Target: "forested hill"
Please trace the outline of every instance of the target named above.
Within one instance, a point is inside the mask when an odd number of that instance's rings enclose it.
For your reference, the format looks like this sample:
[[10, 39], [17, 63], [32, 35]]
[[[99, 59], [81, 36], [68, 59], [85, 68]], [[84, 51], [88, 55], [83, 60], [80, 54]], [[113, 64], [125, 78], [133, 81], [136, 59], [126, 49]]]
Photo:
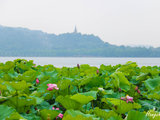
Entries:
[[92, 35], [83, 34], [75, 32], [71, 33], [67, 33], [58, 35], [45, 33], [41, 31], [30, 30], [25, 28], [15, 28], [0, 26], [0, 56], [49, 56], [47, 57], [54, 56], [67, 56], [71, 57], [74, 56], [105, 57], [160, 57], [160, 48], [155, 48], [133, 47], [129, 47], [112, 45], [106, 42], [102, 41], [99, 37]]

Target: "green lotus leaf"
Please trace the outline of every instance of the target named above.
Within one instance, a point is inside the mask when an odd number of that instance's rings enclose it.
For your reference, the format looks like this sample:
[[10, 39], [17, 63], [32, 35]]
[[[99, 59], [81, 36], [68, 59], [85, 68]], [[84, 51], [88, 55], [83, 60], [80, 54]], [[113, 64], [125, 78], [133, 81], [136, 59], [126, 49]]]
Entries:
[[101, 118], [105, 119], [103, 120], [108, 120], [108, 118], [115, 116], [119, 116], [113, 111], [107, 111], [100, 109], [97, 107], [94, 109], [94, 114]]
[[7, 90], [7, 86], [3, 83], [0, 82], [0, 90], [3, 91]]
[[24, 72], [22, 76], [19, 76], [19, 79], [24, 80], [27, 82], [32, 82], [36, 79], [37, 73], [35, 70], [30, 70], [25, 72]]
[[44, 100], [44, 99], [40, 97], [30, 96], [31, 97], [35, 99], [36, 100], [36, 104], [41, 104]]
[[157, 76], [159, 73], [159, 71], [157, 67], [146, 66], [142, 66], [141, 69], [142, 74], [143, 73], [148, 73], [152, 75], [150, 76]]
[[[129, 61], [125, 64], [120, 66], [116, 71], [122, 72], [126, 77], [127, 75], [127, 78], [131, 78], [133, 76], [137, 74], [138, 69], [135, 68], [137, 68], [138, 64], [137, 66], [136, 62]], [[135, 70], [136, 69], [136, 72]]]
[[30, 109], [30, 106], [35, 105], [36, 105], [36, 99], [29, 97], [26, 95], [19, 95], [19, 97], [15, 96], [16, 97], [12, 97], [12, 99], [9, 99], [9, 100], [5, 102], [5, 104], [14, 108], [19, 112], [25, 112]]
[[13, 70], [15, 69], [10, 69], [12, 70], [8, 71], [8, 75], [13, 79], [16, 79], [14, 78], [18, 77], [18, 73], [15, 71]]
[[[42, 118], [41, 117], [36, 115], [37, 114], [31, 113], [28, 114], [24, 113], [20, 115], [27, 120], [42, 120]], [[23, 119], [22, 118], [22, 120], [23, 120]]]
[[108, 119], [106, 120], [124, 120], [119, 116], [113, 116]]
[[11, 61], [7, 61], [2, 67], [1, 69], [5, 72], [9, 71], [9, 70], [14, 68], [15, 66], [15, 64]]
[[160, 101], [160, 91], [158, 91], [148, 94], [148, 98], [156, 99]]
[[39, 109], [49, 109], [51, 106], [48, 102], [44, 101], [43, 102], [42, 101], [40, 105], [38, 105]]
[[19, 62], [14, 61], [16, 62], [16, 66], [22, 70], [25, 71], [30, 70], [30, 69], [34, 64], [33, 65], [33, 60], [28, 61], [23, 59], [19, 59]]
[[11, 90], [22, 91], [29, 87], [31, 85], [25, 82], [27, 81], [22, 80], [24, 81], [14, 82], [15, 81], [11, 82], [6, 82], [7, 86], [7, 89]]
[[57, 71], [53, 70], [51, 71], [44, 71], [45, 76], [49, 76], [53, 78], [55, 78], [57, 75], [58, 74]]
[[121, 96], [125, 96], [125, 93], [123, 91], [122, 93], [118, 92], [114, 92], [111, 94], [106, 94], [102, 97], [105, 98], [115, 98], [119, 99]]
[[60, 96], [59, 95], [56, 99], [56, 101], [60, 103], [60, 105], [61, 103], [63, 107], [67, 109], [76, 109], [74, 110], [79, 109], [83, 106], [80, 104], [80, 103], [70, 98], [70, 96], [64, 96], [66, 97]]
[[71, 99], [76, 101], [82, 104], [83, 105], [88, 103], [93, 100], [94, 100], [94, 97], [90, 96], [86, 96], [78, 93], [79, 94], [76, 94], [70, 97]]
[[59, 89], [59, 90], [63, 90], [67, 88], [71, 85], [71, 81], [69, 80], [62, 80], [58, 81], [57, 85]]
[[119, 99], [113, 98], [102, 98], [102, 100], [101, 101], [106, 103], [109, 104], [110, 104], [111, 102], [112, 106], [111, 105], [112, 109], [118, 113], [124, 114], [125, 113], [133, 109], [137, 109], [141, 108], [141, 105], [137, 103], [128, 103], [125, 101]]
[[16, 112], [14, 111], [16, 110], [11, 107], [9, 107], [5, 105], [0, 105], [0, 120], [4, 120], [14, 112]]
[[155, 101], [145, 100], [138, 100], [138, 102], [142, 105], [142, 109], [147, 110], [155, 108], [160, 109], [159, 103], [158, 99], [157, 101], [153, 100]]
[[56, 118], [60, 112], [59, 112], [56, 110], [50, 110], [44, 109], [40, 111], [40, 115], [43, 120], [48, 120], [48, 119], [52, 120]]
[[10, 116], [5, 119], [6, 120], [28, 120], [24, 118], [17, 112], [13, 112]]
[[149, 73], [143, 73], [138, 76], [136, 78], [137, 81], [145, 81], [148, 77]]
[[144, 82], [146, 88], [150, 91], [154, 90], [158, 87], [160, 87], [160, 77], [157, 78], [149, 79]]
[[115, 72], [111, 75], [112, 81], [111, 82], [114, 86], [116, 88], [120, 88], [125, 91], [128, 91], [130, 88], [130, 83], [127, 79], [122, 72]]
[[97, 91], [88, 91], [90, 92], [79, 93], [72, 96], [70, 98], [82, 104], [83, 105], [88, 103], [93, 100], [96, 100], [97, 98]]
[[82, 86], [88, 84], [91, 80], [91, 78], [89, 77], [85, 77], [80, 79], [76, 82], [78, 82], [78, 86]]
[[[78, 110], [69, 109], [71, 110], [67, 110], [64, 115], [64, 119], [65, 119], [69, 116], [68, 115], [72, 116], [71, 119], [72, 117], [78, 120], [80, 120], [76, 118], [80, 118], [78, 117], [83, 118], [85, 118], [83, 119], [88, 118], [90, 120], [90, 119], [93, 120], [100, 120], [100, 118], [97, 118], [93, 115], [89, 114], [85, 114]], [[83, 116], [84, 117], [82, 117], [82, 116]]]
[[95, 76], [91, 77], [91, 80], [87, 83], [85, 88], [90, 89], [94, 87], [104, 86], [105, 85], [105, 81], [104, 77]]
[[82, 95], [88, 96], [92, 96], [94, 99], [95, 101], [97, 98], [97, 91], [88, 91], [90, 92], [79, 93]]
[[93, 120], [92, 117], [85, 117], [81, 115], [77, 115], [76, 117], [72, 117], [71, 115], [65, 115], [67, 116], [63, 117], [63, 120]]
[[146, 116], [147, 115], [141, 112], [132, 110], [133, 111], [129, 111], [128, 113], [127, 120], [151, 120]]

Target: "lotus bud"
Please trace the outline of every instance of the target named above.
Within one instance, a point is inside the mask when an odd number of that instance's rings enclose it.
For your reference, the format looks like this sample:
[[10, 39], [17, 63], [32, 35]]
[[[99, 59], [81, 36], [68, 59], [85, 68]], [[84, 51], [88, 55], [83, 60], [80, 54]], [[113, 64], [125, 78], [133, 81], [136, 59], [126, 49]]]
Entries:
[[39, 83], [39, 79], [37, 77], [36, 82], [38, 85]]
[[135, 90], [137, 91], [138, 90], [138, 86], [136, 86]]
[[103, 91], [105, 90], [102, 88], [98, 88], [98, 90]]
[[77, 64], [77, 68], [80, 68], [80, 66], [81, 65]]
[[99, 74], [99, 70], [97, 69], [96, 73]]
[[139, 95], [141, 93], [139, 89], [138, 88], [137, 92]]

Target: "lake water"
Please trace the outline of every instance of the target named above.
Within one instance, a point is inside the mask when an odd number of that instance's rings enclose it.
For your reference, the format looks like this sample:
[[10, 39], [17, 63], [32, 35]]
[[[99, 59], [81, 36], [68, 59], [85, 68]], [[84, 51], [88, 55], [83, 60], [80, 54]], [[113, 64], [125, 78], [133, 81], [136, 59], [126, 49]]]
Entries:
[[0, 62], [12, 61], [19, 58], [22, 59], [30, 60], [34, 60], [34, 64], [35, 63], [39, 65], [46, 65], [51, 64], [57, 67], [61, 67], [65, 66], [70, 67], [76, 66], [78, 64], [89, 64], [89, 65], [98, 67], [102, 64], [109, 65], [124, 64], [128, 61], [138, 62], [136, 63], [140, 66], [156, 66], [154, 65], [160, 66], [160, 58], [103, 58], [81, 57], [0, 57]]

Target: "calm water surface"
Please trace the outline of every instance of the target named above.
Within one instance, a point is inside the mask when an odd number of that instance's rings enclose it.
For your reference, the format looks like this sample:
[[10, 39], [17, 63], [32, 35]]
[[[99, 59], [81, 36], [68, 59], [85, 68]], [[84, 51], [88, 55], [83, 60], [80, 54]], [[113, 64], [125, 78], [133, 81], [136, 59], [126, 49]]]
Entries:
[[156, 66], [154, 65], [160, 66], [160, 58], [97, 58], [91, 57], [93, 58], [87, 57], [0, 57], [0, 62], [12, 61], [19, 58], [22, 59], [30, 60], [34, 60], [34, 64], [35, 63], [39, 65], [46, 65], [51, 64], [57, 67], [61, 67], [65, 66], [70, 67], [76, 66], [78, 64], [89, 64], [89, 65], [98, 67], [102, 64], [109, 65], [124, 64], [128, 61], [138, 62], [136, 63], [140, 66]]

